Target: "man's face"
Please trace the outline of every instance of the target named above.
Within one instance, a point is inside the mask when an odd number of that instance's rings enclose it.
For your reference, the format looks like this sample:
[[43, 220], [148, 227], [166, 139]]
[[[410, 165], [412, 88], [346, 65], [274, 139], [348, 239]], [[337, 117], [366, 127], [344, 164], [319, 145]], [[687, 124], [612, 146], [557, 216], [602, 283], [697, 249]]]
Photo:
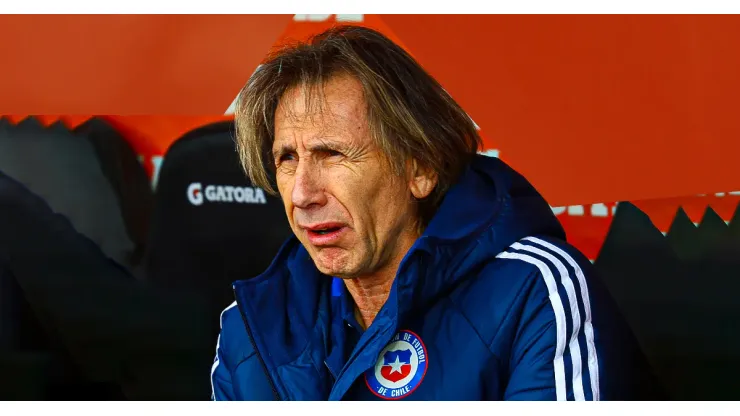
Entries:
[[292, 230], [308, 251], [318, 269], [324, 274], [345, 278], [363, 276], [380, 270], [391, 262], [400, 261], [408, 248], [418, 236], [415, 227], [415, 210], [409, 180], [393, 175], [387, 161], [370, 136], [362, 87], [356, 79], [346, 76], [336, 76], [324, 85], [324, 104], [320, 112], [305, 108], [305, 89], [296, 88], [287, 92], [282, 98], [275, 114], [275, 137], [273, 152], [277, 169], [277, 183]]

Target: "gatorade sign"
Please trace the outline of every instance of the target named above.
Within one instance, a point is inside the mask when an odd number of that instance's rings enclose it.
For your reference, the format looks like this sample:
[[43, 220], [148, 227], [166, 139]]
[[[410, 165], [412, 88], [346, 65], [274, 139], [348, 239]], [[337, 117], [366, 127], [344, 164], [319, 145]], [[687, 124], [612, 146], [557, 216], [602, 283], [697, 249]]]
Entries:
[[200, 206], [206, 202], [231, 203], [260, 204], [266, 204], [266, 200], [263, 189], [256, 187], [219, 185], [206, 185], [205, 187], [199, 182], [194, 182], [189, 185], [187, 189], [187, 197], [190, 203], [195, 206]]

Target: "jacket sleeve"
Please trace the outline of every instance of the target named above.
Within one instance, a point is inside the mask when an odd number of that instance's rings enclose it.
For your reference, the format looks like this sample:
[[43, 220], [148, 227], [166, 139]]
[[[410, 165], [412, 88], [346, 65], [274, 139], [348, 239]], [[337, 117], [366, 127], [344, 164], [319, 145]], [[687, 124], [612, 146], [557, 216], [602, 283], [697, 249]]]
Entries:
[[211, 399], [214, 401], [232, 401], [237, 400], [234, 393], [232, 378], [232, 373], [230, 367], [231, 363], [226, 359], [229, 355], [226, 351], [229, 341], [228, 337], [230, 332], [226, 329], [229, 325], [224, 325], [225, 320], [228, 324], [230, 317], [230, 310], [237, 308], [237, 303], [234, 301], [226, 308], [222, 312], [219, 319], [220, 327], [220, 333], [217, 340], [216, 347], [216, 353], [211, 372], [211, 386], [212, 384]]
[[235, 400], [233, 393], [233, 390], [230, 372], [224, 360], [224, 355], [221, 346], [221, 335], [219, 335], [216, 350], [216, 354], [213, 365], [211, 375], [212, 390], [211, 399], [214, 401], [231, 401]]
[[599, 400], [599, 357], [595, 340], [588, 284], [586, 280], [590, 264], [585, 265], [580, 257], [576, 260], [562, 249], [548, 242], [537, 239], [525, 244], [515, 244], [515, 249], [500, 256], [521, 265], [521, 273], [527, 273], [530, 280], [520, 308], [516, 333], [509, 356], [508, 377], [504, 396], [505, 400], [534, 400], [582, 401]]
[[558, 348], [557, 333], [557, 325], [552, 316], [552, 310], [547, 311], [550, 306], [542, 303], [530, 317], [524, 318], [529, 322], [522, 327], [513, 348], [510, 365], [509, 377], [504, 399], [511, 400], [535, 401], [542, 400], [574, 400], [574, 395], [570, 384], [565, 381], [564, 360]]

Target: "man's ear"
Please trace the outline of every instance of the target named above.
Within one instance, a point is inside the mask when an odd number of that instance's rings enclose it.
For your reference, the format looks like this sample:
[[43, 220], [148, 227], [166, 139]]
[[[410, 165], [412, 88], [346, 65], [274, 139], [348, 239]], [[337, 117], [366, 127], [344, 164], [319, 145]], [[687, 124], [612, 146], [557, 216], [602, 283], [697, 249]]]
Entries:
[[438, 177], [437, 172], [422, 165], [417, 162], [415, 158], [410, 162], [411, 173], [409, 187], [413, 196], [417, 199], [423, 199], [429, 196], [435, 188], [438, 182]]

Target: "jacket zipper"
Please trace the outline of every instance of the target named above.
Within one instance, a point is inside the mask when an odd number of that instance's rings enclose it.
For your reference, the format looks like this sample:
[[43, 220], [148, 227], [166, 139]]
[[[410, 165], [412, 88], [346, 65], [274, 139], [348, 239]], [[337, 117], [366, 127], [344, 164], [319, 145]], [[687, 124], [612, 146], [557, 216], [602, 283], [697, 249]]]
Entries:
[[[241, 307], [237, 306], [239, 310], [251, 343], [254, 349], [255, 353], [259, 360], [261, 364], [271, 388], [275, 398], [278, 402], [282, 400], [279, 393], [269, 372], [266, 364], [260, 353], [254, 340], [253, 334], [250, 327], [248, 323], [245, 315]], [[234, 289], [235, 300], [236, 298], [236, 290]]]
[[332, 378], [332, 381], [335, 382], [337, 378], [333, 371], [331, 369], [325, 359], [324, 361], [325, 367], [326, 367], [328, 371]]

